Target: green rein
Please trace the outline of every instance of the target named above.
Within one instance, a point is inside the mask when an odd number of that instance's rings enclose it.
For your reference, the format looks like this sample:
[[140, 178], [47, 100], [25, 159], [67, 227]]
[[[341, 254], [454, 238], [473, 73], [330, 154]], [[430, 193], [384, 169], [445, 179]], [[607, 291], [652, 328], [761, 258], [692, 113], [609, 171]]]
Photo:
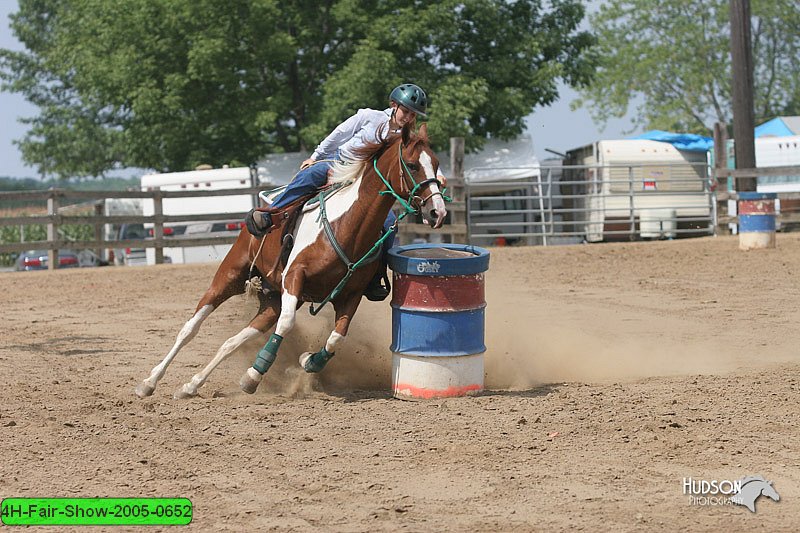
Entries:
[[[354, 262], [349, 259], [335, 237], [333, 230], [326, 215], [325, 206], [325, 195], [322, 191], [319, 196], [320, 212], [317, 222], [321, 219], [325, 233], [335, 251], [347, 268], [346, 274], [329, 295], [315, 307], [313, 301], [310, 305], [309, 310], [311, 315], [317, 315], [324, 306], [339, 295], [350, 278], [357, 269], [376, 260], [380, 254], [380, 250], [384, 242], [396, 232], [399, 222], [409, 214], [418, 214], [418, 210], [414, 208], [394, 190], [390, 183], [383, 175], [377, 166], [377, 158], [373, 158], [373, 168], [388, 189], [380, 192], [379, 195], [391, 194], [403, 206], [404, 210], [385, 234], [381, 236], [371, 248], [359, 260]], [[402, 179], [410, 179], [411, 173], [402, 157], [402, 143], [399, 147], [399, 158], [406, 173], [401, 172]], [[412, 181], [414, 185], [408, 197], [412, 199], [421, 185]], [[443, 188], [442, 195], [447, 202], [451, 198], [445, 197]]]

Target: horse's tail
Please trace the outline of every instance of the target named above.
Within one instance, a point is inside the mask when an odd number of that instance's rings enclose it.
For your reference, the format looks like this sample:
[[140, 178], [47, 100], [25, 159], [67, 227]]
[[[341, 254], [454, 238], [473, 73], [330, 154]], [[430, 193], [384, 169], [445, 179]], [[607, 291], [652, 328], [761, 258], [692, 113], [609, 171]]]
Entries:
[[260, 276], [254, 276], [245, 282], [245, 296], [247, 301], [250, 301], [256, 299], [259, 293], [262, 291], [263, 287], [262, 280]]

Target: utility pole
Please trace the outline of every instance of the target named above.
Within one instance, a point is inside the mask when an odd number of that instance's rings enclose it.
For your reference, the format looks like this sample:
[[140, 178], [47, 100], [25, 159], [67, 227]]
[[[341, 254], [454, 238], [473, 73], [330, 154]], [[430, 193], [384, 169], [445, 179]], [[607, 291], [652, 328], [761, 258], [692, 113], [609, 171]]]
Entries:
[[755, 156], [753, 94], [753, 70], [750, 19], [750, 0], [730, 0], [731, 48], [732, 71], [733, 121], [735, 148], [736, 169], [753, 170], [736, 179], [739, 246], [741, 250], [772, 248], [776, 247], [775, 230], [775, 193], [758, 193]]
[[[735, 143], [735, 169], [755, 169], [754, 128], [753, 91], [753, 67], [751, 45], [750, 0], [730, 0], [730, 13], [731, 35], [730, 41], [732, 65], [733, 128]], [[736, 190], [740, 192], [756, 191], [757, 187], [756, 175], [747, 177], [740, 177], [736, 179]]]

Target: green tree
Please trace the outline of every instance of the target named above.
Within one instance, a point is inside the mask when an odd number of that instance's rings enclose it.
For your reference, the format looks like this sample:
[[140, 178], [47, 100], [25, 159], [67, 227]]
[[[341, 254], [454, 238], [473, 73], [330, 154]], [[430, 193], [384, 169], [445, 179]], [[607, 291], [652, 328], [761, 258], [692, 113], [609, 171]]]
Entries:
[[[605, 122], [612, 117], [623, 117], [634, 106], [634, 124], [649, 128], [709, 134], [715, 121], [730, 122], [732, 118], [729, 0], [708, 0], [701, 5], [683, 0], [611, 0], [589, 18], [598, 39], [599, 67], [590, 85], [581, 91], [582, 98], [576, 104], [586, 106], [597, 121]], [[754, 109], [758, 122], [780, 114], [800, 114], [800, 76], [800, 4], [795, 0], [753, 0], [751, 4], [754, 75]]]
[[28, 120], [31, 130], [19, 143], [26, 162], [53, 176], [97, 175], [116, 167], [139, 167], [180, 171], [200, 164], [248, 163], [269, 152], [309, 150], [336, 124], [361, 107], [384, 107], [392, 86], [408, 80], [425, 87], [431, 97], [430, 128], [433, 141], [441, 148], [451, 135], [465, 135], [468, 148], [477, 148], [488, 135], [508, 139], [524, 130], [523, 118], [537, 106], [555, 101], [559, 79], [576, 88], [588, 82], [594, 70], [593, 37], [577, 29], [585, 13], [580, 0], [445, 0], [437, 3], [418, 0], [293, 0], [19, 0], [19, 12], [12, 16], [12, 30], [26, 48], [25, 52], [0, 51], [0, 75], [4, 89], [21, 93], [40, 108], [40, 114]]

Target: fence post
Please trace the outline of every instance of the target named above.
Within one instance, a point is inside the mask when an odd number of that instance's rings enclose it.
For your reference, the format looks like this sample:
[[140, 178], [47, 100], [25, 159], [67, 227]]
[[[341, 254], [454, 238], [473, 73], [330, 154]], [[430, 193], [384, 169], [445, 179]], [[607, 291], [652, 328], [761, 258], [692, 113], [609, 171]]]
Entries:
[[[547, 189], [548, 193], [547, 198], [548, 211], [549, 229], [547, 232], [550, 235], [555, 235], [555, 229], [553, 207], [553, 194], [552, 187], [553, 189], [552, 178], [553, 168], [548, 166], [547, 171], [548, 175], [547, 180]], [[563, 168], [562, 171], [563, 174]]]
[[[728, 183], [727, 177], [723, 182], [714, 172], [712, 176], [711, 189], [714, 195], [712, 200], [715, 216], [712, 223], [714, 226], [714, 233], [718, 235], [726, 235], [730, 234], [730, 228], [727, 222], [723, 223], [719, 223], [720, 217], [728, 217], [727, 183]], [[714, 158], [714, 170], [727, 168], [727, 161], [728, 157], [727, 146], [728, 137], [727, 132], [727, 125], [723, 122], [715, 122], [713, 132]], [[725, 194], [720, 195], [716, 193], [723, 183]]]
[[547, 247], [547, 235], [545, 231], [545, 214], [544, 205], [543, 188], [541, 174], [541, 167], [537, 176], [537, 189], [540, 219], [540, 223], [538, 227], [541, 232], [542, 238], [542, 244]]
[[57, 221], [59, 204], [58, 197], [58, 190], [54, 188], [50, 188], [47, 201], [47, 207], [50, 220], [47, 225], [48, 255], [48, 270], [55, 270], [58, 266], [58, 249], [59, 245], [58, 240], [58, 219]]
[[[461, 226], [466, 228], [466, 239], [469, 243], [471, 239], [470, 227], [467, 222], [468, 212], [470, 208], [465, 192], [464, 167], [465, 139], [462, 137], [450, 137], [451, 176], [448, 179], [448, 183], [451, 197], [454, 202], [463, 202], [464, 209], [454, 209], [451, 214], [451, 225], [456, 226]], [[455, 234], [451, 234], [451, 242], [455, 242]]]
[[[634, 183], [633, 166], [628, 166], [628, 181], [630, 217], [630, 231], [629, 240], [633, 242], [636, 238], [635, 216]], [[641, 170], [644, 174], [644, 169]]]
[[[94, 226], [94, 240], [99, 243], [104, 242], [104, 223], [95, 221]], [[98, 220], [104, 215], [105, 200], [99, 200], [94, 205], [94, 216], [99, 218]], [[99, 245], [94, 251], [98, 261], [103, 259], [103, 245]]]
[[155, 252], [155, 264], [163, 264], [164, 260], [163, 243], [163, 195], [159, 188], [154, 191], [153, 201], [154, 209], [154, 230]]

